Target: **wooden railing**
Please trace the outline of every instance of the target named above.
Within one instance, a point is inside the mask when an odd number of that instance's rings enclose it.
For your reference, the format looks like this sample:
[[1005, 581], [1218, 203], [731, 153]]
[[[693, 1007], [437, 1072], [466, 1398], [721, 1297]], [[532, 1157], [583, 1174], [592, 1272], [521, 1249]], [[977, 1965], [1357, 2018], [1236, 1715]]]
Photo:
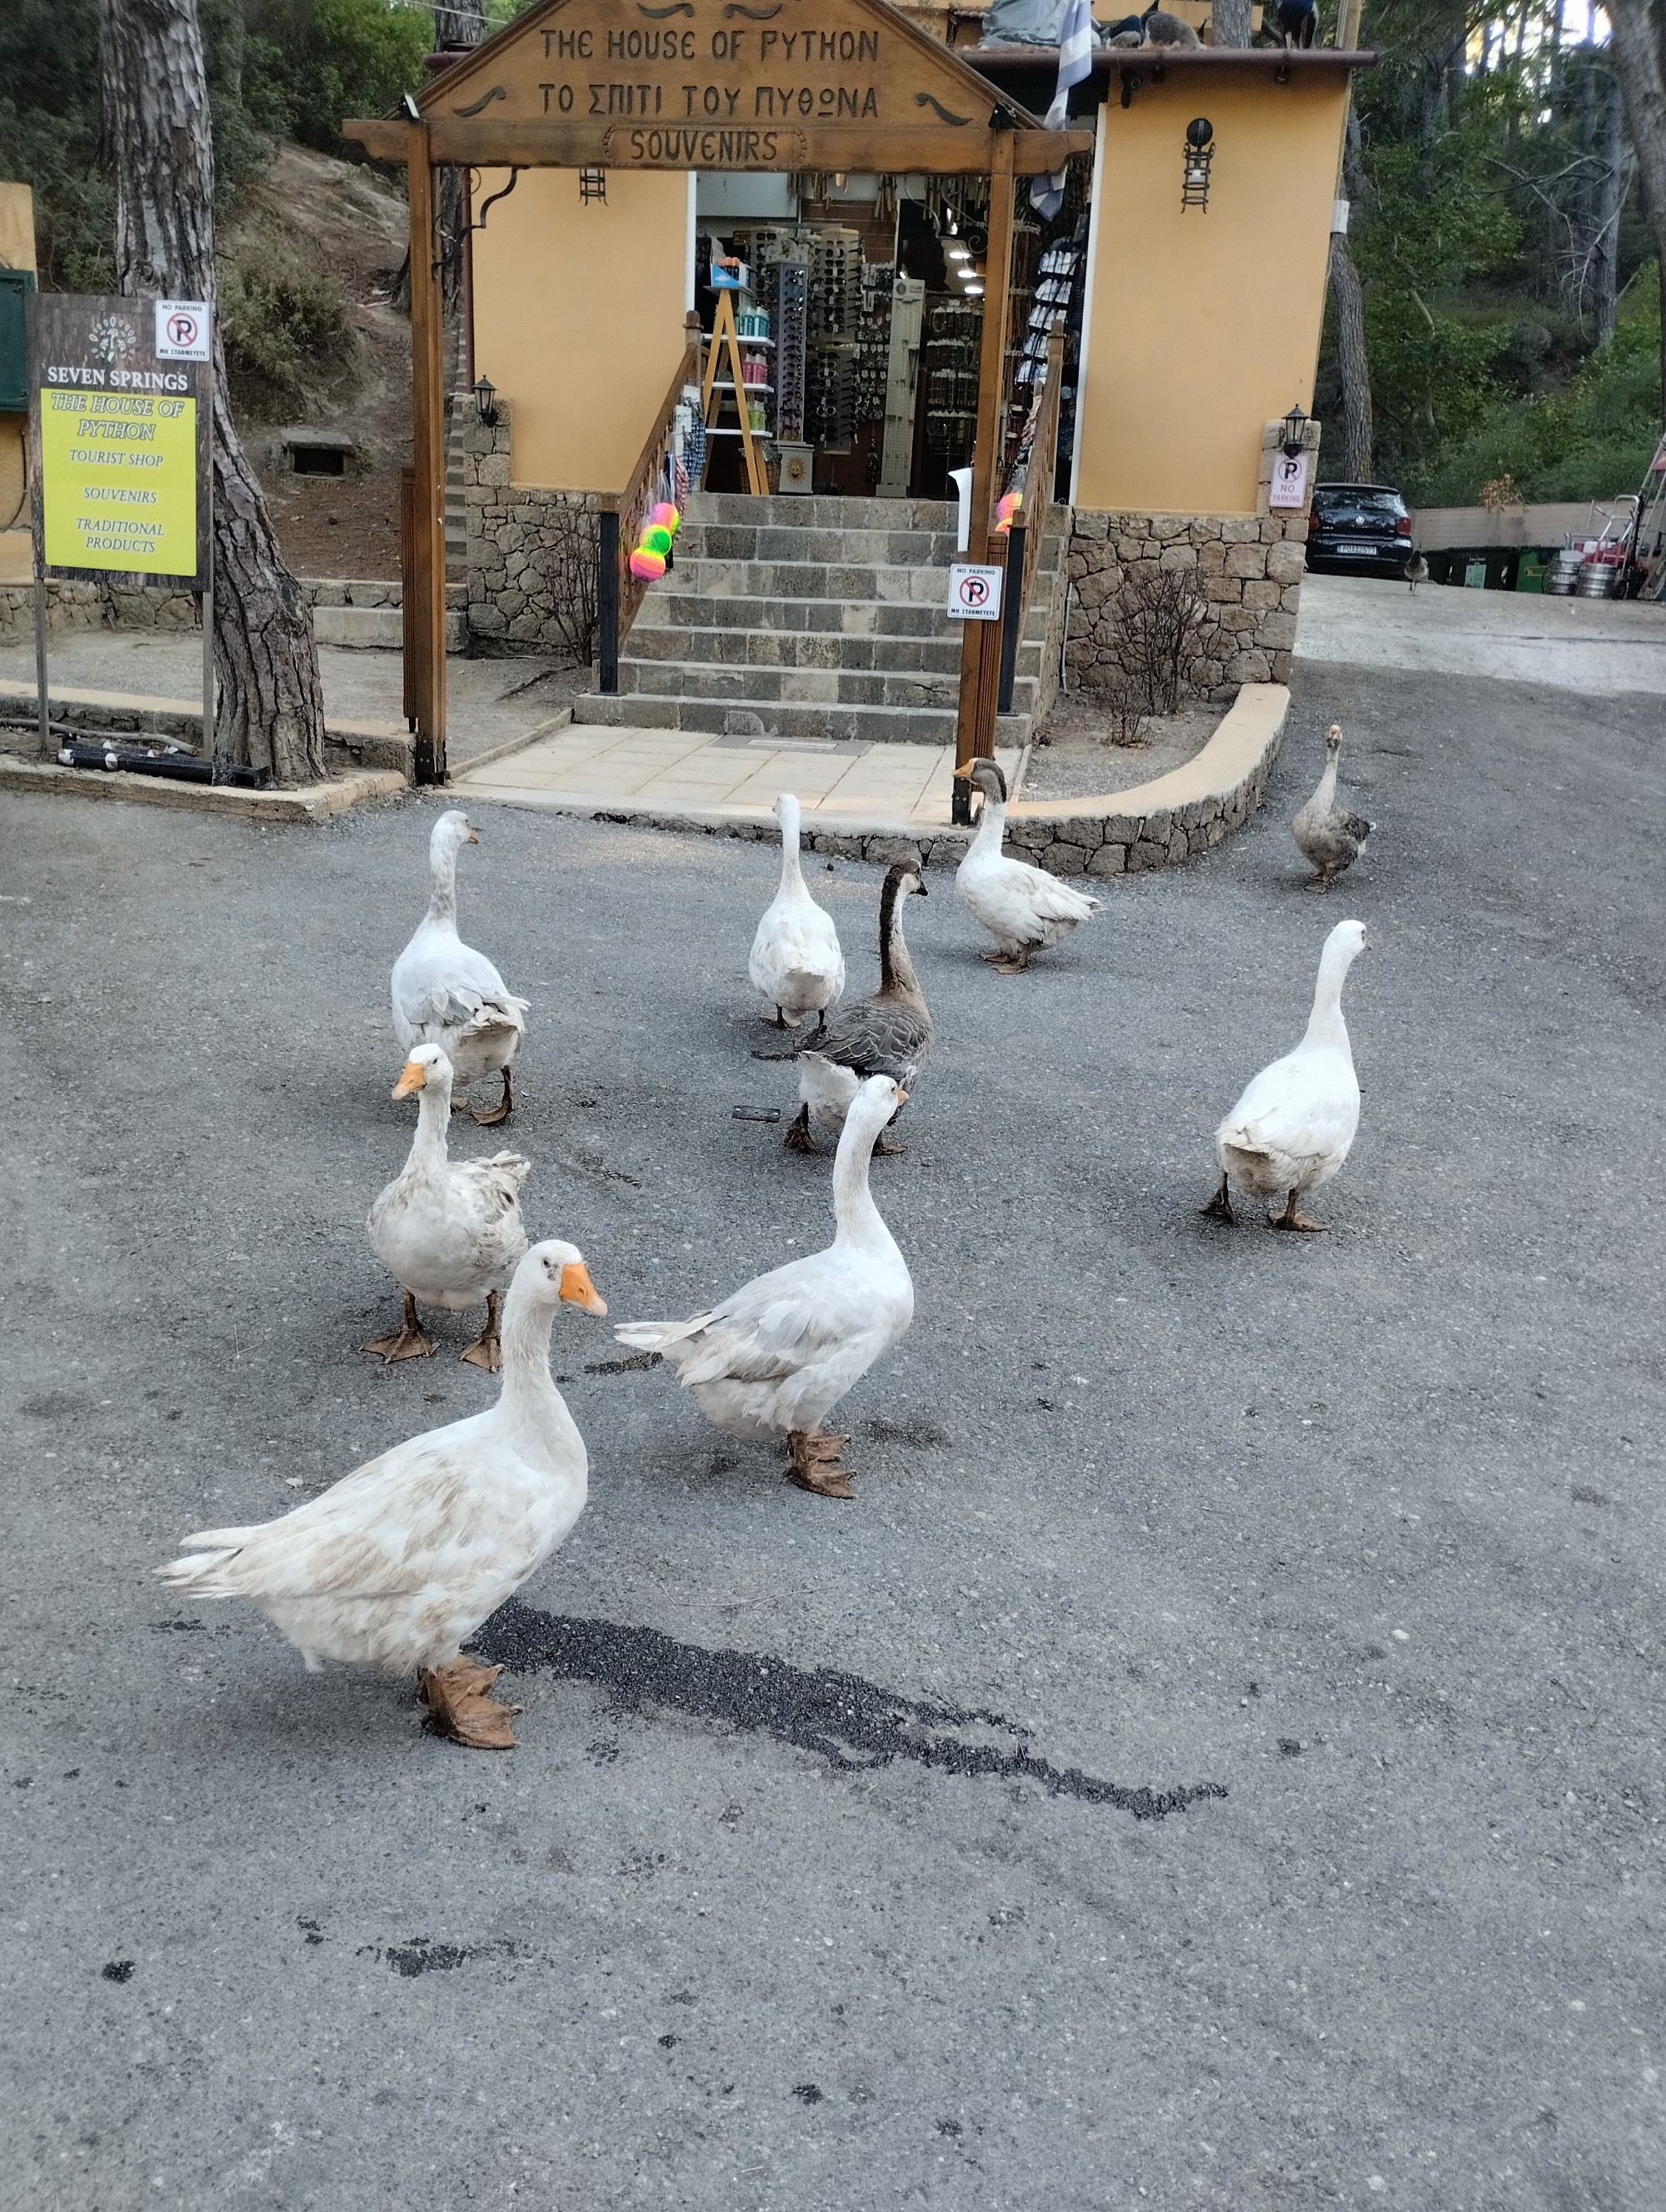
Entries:
[[636, 463], [621, 492], [603, 495], [599, 519], [597, 591], [599, 690], [605, 694], [617, 693], [619, 647], [639, 609], [648, 585], [630, 573], [629, 561], [648, 515], [657, 497], [670, 444], [673, 418], [685, 385], [699, 381], [701, 333], [697, 315], [685, 318], [685, 350]]
[[1046, 378], [1033, 407], [1006, 489], [1024, 491], [1018, 518], [1007, 535], [1006, 594], [1004, 601], [998, 711], [1011, 712], [1018, 649], [1030, 609], [1054, 494], [1063, 361], [1064, 337], [1055, 331], [1049, 340]]

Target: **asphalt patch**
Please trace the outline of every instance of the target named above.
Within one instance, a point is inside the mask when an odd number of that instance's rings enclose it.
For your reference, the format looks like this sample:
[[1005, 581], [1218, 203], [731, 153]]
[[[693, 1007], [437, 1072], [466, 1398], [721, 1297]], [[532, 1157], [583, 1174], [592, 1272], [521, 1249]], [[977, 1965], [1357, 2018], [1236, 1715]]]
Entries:
[[[1114, 1808], [1140, 1820], [1161, 1819], [1204, 1799], [1225, 1799], [1225, 1786], [1212, 1782], [1158, 1790], [1105, 1781], [1073, 1767], [1061, 1769], [1031, 1754], [1023, 1727], [991, 1710], [912, 1698], [842, 1671], [801, 1668], [774, 1656], [749, 1650], [707, 1650], [641, 1626], [554, 1616], [513, 1601], [489, 1619], [471, 1644], [483, 1657], [519, 1673], [546, 1671], [605, 1689], [630, 1711], [656, 1705], [775, 1739], [819, 1756], [839, 1772], [869, 1771], [903, 1759], [953, 1776], [1032, 1782], [1053, 1795]], [[969, 1739], [970, 1730], [1010, 1738], [1009, 1745]]]

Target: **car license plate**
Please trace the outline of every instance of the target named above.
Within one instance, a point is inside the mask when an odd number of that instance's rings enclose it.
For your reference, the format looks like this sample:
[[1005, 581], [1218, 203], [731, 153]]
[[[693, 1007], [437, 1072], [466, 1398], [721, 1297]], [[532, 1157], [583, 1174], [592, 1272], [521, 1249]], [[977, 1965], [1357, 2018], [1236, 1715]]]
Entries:
[[1380, 550], [1377, 543], [1343, 542], [1339, 544], [1338, 550], [1341, 555], [1353, 555], [1373, 556]]

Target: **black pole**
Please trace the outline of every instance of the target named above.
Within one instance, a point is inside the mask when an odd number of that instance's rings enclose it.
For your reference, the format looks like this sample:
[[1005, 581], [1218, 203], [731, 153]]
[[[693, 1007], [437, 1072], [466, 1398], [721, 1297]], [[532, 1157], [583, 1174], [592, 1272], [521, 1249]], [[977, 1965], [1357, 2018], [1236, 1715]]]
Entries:
[[997, 712], [1006, 714], [1012, 710], [1020, 626], [1023, 614], [1022, 599], [1026, 530], [1025, 525], [1014, 523], [1007, 535]]
[[616, 510], [604, 509], [600, 514], [598, 544], [599, 692], [613, 696], [618, 691], [619, 604], [619, 518]]

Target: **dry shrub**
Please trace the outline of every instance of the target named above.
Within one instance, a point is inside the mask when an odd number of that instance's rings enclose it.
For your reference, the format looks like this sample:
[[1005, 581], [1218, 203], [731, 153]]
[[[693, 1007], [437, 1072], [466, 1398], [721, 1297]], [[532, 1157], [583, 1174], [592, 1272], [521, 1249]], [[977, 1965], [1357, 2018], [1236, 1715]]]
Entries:
[[1108, 681], [1097, 688], [1098, 700], [1103, 703], [1109, 722], [1108, 742], [1124, 747], [1134, 747], [1143, 742], [1147, 711], [1140, 694], [1122, 669], [1108, 672]]
[[1201, 630], [1207, 605], [1198, 586], [1196, 570], [1190, 568], [1161, 568], [1127, 576], [1114, 601], [1116, 626], [1113, 682], [1119, 678], [1130, 706], [1141, 716], [1174, 714], [1194, 690], [1192, 674], [1201, 653]]
[[555, 545], [545, 548], [544, 566], [553, 602], [552, 624], [561, 642], [577, 666], [590, 667], [596, 656], [598, 628], [598, 565], [599, 532], [598, 515], [582, 508], [561, 507], [550, 515], [544, 526], [555, 536]]

